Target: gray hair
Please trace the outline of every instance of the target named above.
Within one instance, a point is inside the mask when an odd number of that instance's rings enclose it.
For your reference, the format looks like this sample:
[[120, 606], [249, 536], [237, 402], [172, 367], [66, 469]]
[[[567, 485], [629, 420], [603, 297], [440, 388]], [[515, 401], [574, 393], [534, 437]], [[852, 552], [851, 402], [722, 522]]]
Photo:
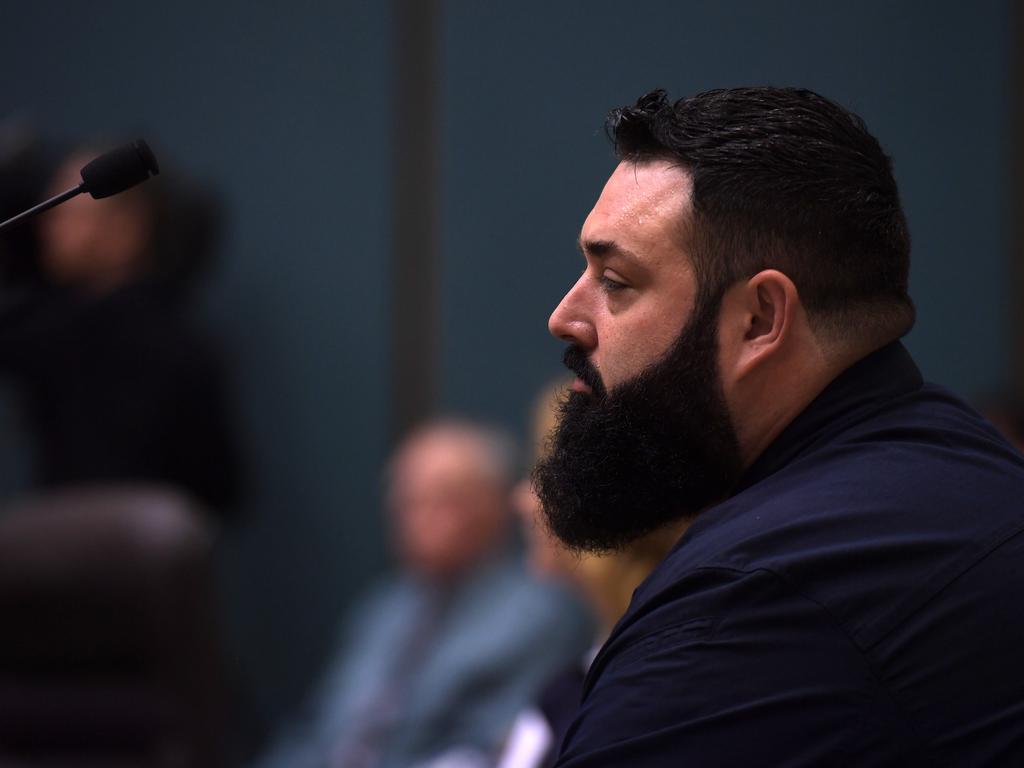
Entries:
[[440, 417], [423, 423], [405, 435], [393, 451], [389, 460], [385, 477], [389, 479], [393, 473], [395, 461], [404, 451], [406, 447], [427, 437], [448, 436], [473, 443], [476, 449], [473, 454], [482, 475], [503, 491], [509, 491], [518, 479], [519, 465], [519, 456], [516, 442], [508, 432], [495, 426], [458, 417]]

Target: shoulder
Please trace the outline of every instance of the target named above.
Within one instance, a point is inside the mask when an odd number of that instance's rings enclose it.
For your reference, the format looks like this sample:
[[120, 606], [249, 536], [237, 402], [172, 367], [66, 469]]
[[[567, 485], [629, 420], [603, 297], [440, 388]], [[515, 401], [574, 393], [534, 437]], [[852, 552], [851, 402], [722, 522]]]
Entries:
[[[675, 765], [685, 762], [700, 765], [793, 764], [793, 744], [807, 743], [808, 764], [825, 764], [839, 754], [856, 755], [863, 749], [891, 749], [883, 719], [891, 707], [869, 664], [825, 609], [794, 591], [776, 575], [762, 569], [748, 572], [711, 567], [695, 569], [658, 603], [649, 603], [622, 622], [596, 660], [588, 676], [583, 706], [566, 739], [565, 765]], [[812, 740], [806, 734], [828, 734]]]
[[856, 640], [866, 646], [1024, 528], [1024, 460], [979, 416], [943, 390], [927, 388], [904, 402], [894, 403], [804, 451], [784, 467], [698, 518], [676, 548], [637, 593], [637, 604], [656, 599], [696, 568], [714, 567], [744, 571], [768, 570], [834, 614]]

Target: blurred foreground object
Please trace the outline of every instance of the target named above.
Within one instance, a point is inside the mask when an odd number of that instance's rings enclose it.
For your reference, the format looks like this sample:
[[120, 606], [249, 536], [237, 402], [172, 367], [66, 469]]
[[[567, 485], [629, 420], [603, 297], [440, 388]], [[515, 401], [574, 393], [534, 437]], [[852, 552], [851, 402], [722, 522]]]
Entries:
[[510, 491], [513, 453], [505, 438], [481, 427], [461, 422], [440, 422], [416, 431], [399, 446], [388, 468], [388, 504], [399, 571], [373, 591], [354, 612], [305, 727], [297, 727], [260, 766], [290, 768], [332, 766], [390, 768], [431, 765], [489, 766], [516, 713], [532, 698], [545, 678], [585, 648], [587, 630], [577, 607], [565, 596], [527, 577], [521, 558], [511, 549]]
[[161, 488], [111, 489], [59, 492], [19, 502], [0, 512], [0, 610], [5, 622], [0, 638], [0, 765], [35, 766], [93, 766], [218, 768], [224, 764], [221, 746], [223, 724], [221, 674], [210, 568], [212, 535], [202, 515], [182, 496]]

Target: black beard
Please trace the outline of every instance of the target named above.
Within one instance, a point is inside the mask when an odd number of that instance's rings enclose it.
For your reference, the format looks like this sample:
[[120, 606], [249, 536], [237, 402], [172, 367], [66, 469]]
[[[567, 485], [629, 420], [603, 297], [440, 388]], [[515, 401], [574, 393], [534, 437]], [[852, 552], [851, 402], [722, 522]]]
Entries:
[[697, 309], [664, 358], [606, 394], [598, 374], [579, 347], [569, 347], [564, 362], [593, 389], [593, 394], [570, 392], [560, 404], [558, 425], [551, 437], [548, 454], [535, 466], [532, 477], [549, 530], [570, 549], [582, 552], [606, 553], [621, 549], [650, 532], [692, 516], [714, 502], [726, 497], [740, 477], [741, 462], [737, 440], [723, 395], [718, 372], [717, 319], [720, 300], [714, 300]]

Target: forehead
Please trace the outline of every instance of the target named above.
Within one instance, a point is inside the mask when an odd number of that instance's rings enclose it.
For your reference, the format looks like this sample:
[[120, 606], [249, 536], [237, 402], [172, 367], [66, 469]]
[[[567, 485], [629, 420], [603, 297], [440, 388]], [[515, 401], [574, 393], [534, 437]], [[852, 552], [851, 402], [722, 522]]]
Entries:
[[399, 452], [392, 466], [391, 482], [394, 488], [404, 490], [408, 488], [469, 482], [485, 478], [486, 472], [480, 441], [470, 435], [438, 429], [412, 438]]
[[612, 243], [620, 248], [649, 260], [679, 255], [685, 241], [686, 229], [690, 219], [692, 186], [689, 172], [667, 160], [652, 160], [643, 162], [623, 161], [615, 169], [583, 226], [580, 237], [585, 250], [588, 243]]

